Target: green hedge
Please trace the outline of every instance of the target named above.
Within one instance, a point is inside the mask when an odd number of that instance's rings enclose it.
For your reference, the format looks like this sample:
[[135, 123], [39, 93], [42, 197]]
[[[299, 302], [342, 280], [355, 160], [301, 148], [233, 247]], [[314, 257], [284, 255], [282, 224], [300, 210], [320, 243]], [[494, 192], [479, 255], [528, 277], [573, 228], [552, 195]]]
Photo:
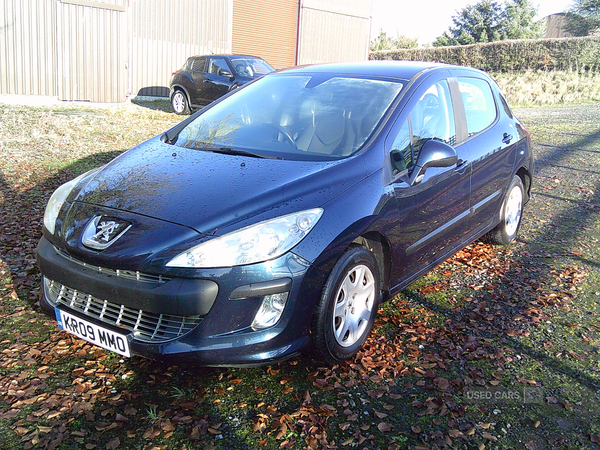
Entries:
[[536, 40], [510, 40], [461, 46], [435, 47], [372, 52], [369, 59], [374, 60], [395, 60], [432, 61], [479, 68], [486, 71], [501, 72], [517, 72], [531, 70], [572, 70], [581, 71], [585, 70], [600, 71], [600, 36], [587, 37], [550, 39]]

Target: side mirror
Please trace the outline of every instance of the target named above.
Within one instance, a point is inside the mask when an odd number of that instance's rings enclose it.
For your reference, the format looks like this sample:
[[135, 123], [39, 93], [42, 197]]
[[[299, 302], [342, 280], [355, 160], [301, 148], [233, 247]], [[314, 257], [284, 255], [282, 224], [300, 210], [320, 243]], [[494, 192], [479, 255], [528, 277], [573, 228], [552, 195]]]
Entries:
[[230, 72], [223, 69], [220, 69], [218, 74], [223, 77], [226, 77], [231, 78], [232, 76], [232, 74]]
[[415, 182], [419, 182], [428, 167], [449, 167], [456, 164], [458, 160], [457, 154], [454, 148], [443, 142], [431, 139], [426, 141], [420, 151], [417, 162], [411, 174], [410, 181], [411, 186]]

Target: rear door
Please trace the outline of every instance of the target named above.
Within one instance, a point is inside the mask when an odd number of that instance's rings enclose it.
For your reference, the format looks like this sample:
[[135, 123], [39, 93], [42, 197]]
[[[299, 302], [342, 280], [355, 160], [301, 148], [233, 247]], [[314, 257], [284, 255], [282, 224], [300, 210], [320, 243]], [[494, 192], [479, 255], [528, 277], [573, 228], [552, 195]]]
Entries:
[[190, 96], [190, 100], [192, 104], [202, 104], [202, 91], [204, 88], [205, 83], [206, 61], [206, 57], [200, 57], [192, 60], [191, 66], [189, 69], [192, 77], [193, 83], [193, 88], [189, 90]]
[[491, 224], [500, 208], [506, 190], [511, 179], [516, 153], [515, 149], [518, 139], [518, 134], [514, 122], [500, 108], [489, 82], [483, 78], [465, 75], [457, 77], [458, 87], [464, 108], [464, 118], [467, 129], [467, 138], [458, 148], [472, 164], [471, 195], [471, 237], [478, 235]]

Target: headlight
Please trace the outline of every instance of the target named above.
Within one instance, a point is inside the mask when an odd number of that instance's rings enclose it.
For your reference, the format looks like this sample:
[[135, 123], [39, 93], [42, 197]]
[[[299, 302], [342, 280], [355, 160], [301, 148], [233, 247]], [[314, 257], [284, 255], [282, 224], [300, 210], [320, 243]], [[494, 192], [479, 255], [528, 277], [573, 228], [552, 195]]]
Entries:
[[94, 172], [101, 168], [97, 168], [87, 172], [64, 184], [55, 190], [47, 204], [44, 215], [44, 227], [52, 234], [54, 235], [56, 219], [61, 208], [72, 189], [84, 178]]
[[198, 268], [206, 268], [229, 267], [256, 263], [279, 257], [299, 243], [310, 231], [319, 220], [323, 212], [322, 208], [316, 208], [265, 221], [213, 239], [196, 246], [177, 256], [167, 263], [167, 267]]

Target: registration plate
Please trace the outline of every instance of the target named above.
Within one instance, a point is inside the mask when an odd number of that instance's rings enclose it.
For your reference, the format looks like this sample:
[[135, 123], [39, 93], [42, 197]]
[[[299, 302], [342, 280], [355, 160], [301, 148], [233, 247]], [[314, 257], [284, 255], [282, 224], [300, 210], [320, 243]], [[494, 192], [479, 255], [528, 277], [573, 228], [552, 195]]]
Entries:
[[59, 327], [68, 332], [73, 334], [78, 337], [91, 343], [124, 356], [130, 357], [129, 343], [125, 335], [113, 331], [102, 327], [70, 314], [55, 307], [55, 313]]

